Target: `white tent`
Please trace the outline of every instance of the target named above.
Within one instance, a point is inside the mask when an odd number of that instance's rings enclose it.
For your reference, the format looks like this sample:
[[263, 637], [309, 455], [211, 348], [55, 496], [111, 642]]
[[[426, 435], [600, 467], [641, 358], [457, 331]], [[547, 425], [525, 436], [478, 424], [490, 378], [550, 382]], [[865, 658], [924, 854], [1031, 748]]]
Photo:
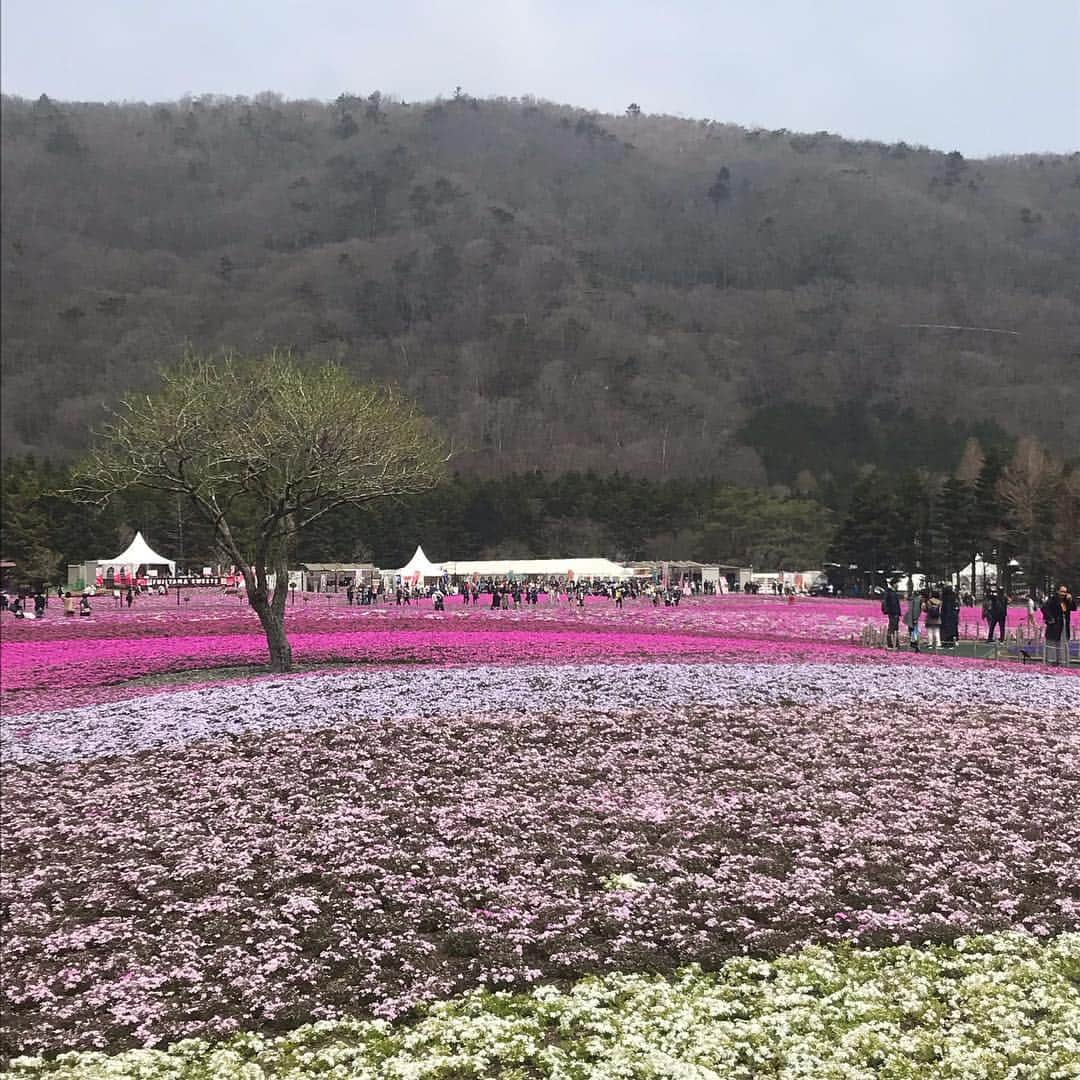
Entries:
[[171, 577], [175, 575], [176, 563], [172, 560], [166, 559], [153, 551], [142, 536], [141, 532], [137, 532], [127, 549], [113, 559], [98, 560], [97, 564], [99, 571], [103, 572], [110, 568], [125, 569], [137, 573], [140, 567], [155, 567], [168, 566]]
[[433, 578], [438, 579], [443, 576], [443, 567], [432, 563], [423, 552], [422, 547], [418, 546], [411, 560], [403, 567], [393, 573], [401, 577], [403, 581], [429, 579]]
[[632, 570], [605, 558], [571, 558], [554, 559], [510, 559], [448, 562], [443, 565], [450, 576], [467, 577], [474, 575], [485, 577], [506, 578], [512, 573], [517, 577], [536, 577], [578, 580], [583, 579], [623, 579], [633, 576]]
[[999, 576], [999, 567], [995, 564], [985, 562], [981, 555], [976, 557], [974, 568], [974, 582], [972, 578], [973, 565], [969, 563], [961, 570], [959, 576], [962, 588], [969, 588], [974, 592], [980, 588], [984, 579], [990, 583], [997, 583]]

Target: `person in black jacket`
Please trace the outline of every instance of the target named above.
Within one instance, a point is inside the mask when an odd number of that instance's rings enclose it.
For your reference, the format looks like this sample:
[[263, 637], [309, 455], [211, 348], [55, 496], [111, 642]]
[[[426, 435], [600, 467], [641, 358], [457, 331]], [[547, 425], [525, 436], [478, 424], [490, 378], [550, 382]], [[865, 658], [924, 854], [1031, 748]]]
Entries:
[[1076, 610], [1076, 602], [1065, 584], [1060, 584], [1056, 593], [1049, 598], [1043, 606], [1042, 613], [1045, 624], [1046, 642], [1046, 658], [1048, 663], [1060, 665], [1069, 663], [1069, 642], [1071, 638], [1071, 612]]
[[1008, 597], [999, 589], [995, 588], [989, 597], [987, 603], [987, 619], [989, 626], [987, 641], [993, 641], [995, 627], [999, 627], [999, 641], [1005, 641], [1006, 622], [1008, 606]]
[[886, 648], [895, 649], [899, 648], [899, 625], [901, 613], [901, 604], [899, 595], [891, 585], [887, 584], [881, 607], [882, 613], [888, 617], [888, 625], [886, 639]]
[[959, 619], [960, 607], [955, 590], [950, 586], [945, 586], [942, 593], [941, 630], [942, 647], [955, 648], [959, 635]]

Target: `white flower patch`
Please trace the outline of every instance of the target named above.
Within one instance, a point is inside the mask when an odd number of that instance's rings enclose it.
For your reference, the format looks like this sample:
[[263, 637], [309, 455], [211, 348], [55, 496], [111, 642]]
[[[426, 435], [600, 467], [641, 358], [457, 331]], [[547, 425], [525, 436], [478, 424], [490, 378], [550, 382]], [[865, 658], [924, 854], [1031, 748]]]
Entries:
[[542, 1076], [558, 1080], [752, 1080], [765, 1076], [788, 1080], [869, 1080], [877, 1075], [909, 1080], [951, 1077], [960, 1080], [1067, 1080], [1080, 1074], [1080, 998], [1074, 977], [1080, 958], [1080, 934], [1066, 934], [1046, 943], [1018, 933], [967, 939], [962, 947], [839, 950], [816, 947], [769, 963], [735, 958], [713, 974], [690, 966], [669, 977], [617, 973], [583, 979], [565, 990], [543, 985], [530, 994], [478, 991], [429, 1007], [416, 1024], [397, 1026], [351, 1019], [305, 1025], [275, 1039], [242, 1032], [220, 1045], [190, 1038], [162, 1050], [133, 1050], [114, 1056], [94, 1052], [18, 1058], [11, 1063], [11, 1080], [261, 1080], [266, 1077], [402, 1080], [498, 1076], [516, 1080]]
[[877, 706], [926, 699], [928, 709], [942, 711], [958, 705], [978, 706], [986, 710], [1022, 710], [1032, 716], [1080, 716], [1080, 681], [1037, 672], [881, 664], [720, 664], [622, 663], [530, 667], [410, 668], [264, 679], [163, 694], [62, 711], [0, 718], [0, 753], [5, 764], [74, 760], [131, 753], [200, 740], [287, 730], [308, 731], [368, 719], [437, 718], [471, 713], [501, 716], [600, 715], [684, 707]]

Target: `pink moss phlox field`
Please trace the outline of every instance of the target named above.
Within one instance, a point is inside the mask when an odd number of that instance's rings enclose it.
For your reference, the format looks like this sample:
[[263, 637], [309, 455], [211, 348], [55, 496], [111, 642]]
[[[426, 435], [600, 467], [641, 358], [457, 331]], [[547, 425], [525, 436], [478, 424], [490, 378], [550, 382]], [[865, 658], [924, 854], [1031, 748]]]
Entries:
[[[791, 704], [888, 709], [899, 699], [944, 695], [948, 703], [976, 702], [987, 695], [987, 667], [959, 662], [951, 667], [884, 662], [880, 651], [873, 662], [755, 662], [743, 655], [741, 663], [591, 663], [505, 666], [403, 667], [245, 680], [60, 711], [0, 717], [0, 753], [5, 764], [62, 761], [86, 757], [133, 753], [191, 741], [325, 727], [352, 716], [368, 719], [459, 716], [464, 714], [575, 715], [662, 710], [671, 702], [692, 702], [701, 707], [782, 709]], [[1062, 680], [1040, 668], [1003, 670], [992, 670], [993, 707], [1080, 711], [1080, 679]]]
[[[609, 632], [676, 632], [846, 642], [867, 623], [882, 623], [879, 601], [799, 597], [793, 605], [777, 597], [735, 595], [686, 599], [676, 608], [655, 607], [646, 599], [628, 600], [620, 611], [609, 598], [589, 597], [584, 608], [562, 602], [549, 604], [545, 595], [537, 606], [507, 611], [492, 611], [485, 596], [479, 605], [465, 607], [457, 597], [447, 599], [445, 613], [434, 613], [430, 599], [407, 605], [348, 606], [343, 594], [310, 594], [286, 608], [286, 622], [290, 632], [336, 632], [375, 625], [415, 631], [441, 624], [463, 632], [522, 623], [536, 629], [594, 629]], [[259, 626], [253, 611], [237, 598], [201, 591], [178, 606], [173, 597], [141, 597], [132, 609], [118, 608], [110, 597], [95, 597], [92, 618], [64, 618], [55, 599], [46, 619], [23, 623], [7, 616], [0, 620], [4, 643], [43, 640], [206, 636], [258, 632]], [[976, 608], [963, 608], [961, 620], [967, 631], [987, 630]], [[1021, 608], [1011, 607], [1008, 622], [1011, 629], [1022, 624], [1026, 615]]]
[[[338, 598], [321, 597], [288, 613], [291, 638], [298, 663], [434, 664], [543, 663], [665, 659], [682, 661], [772, 659], [778, 662], [876, 659], [880, 654], [850, 646], [850, 635], [874, 615], [874, 603], [800, 599], [796, 604], [759, 596], [690, 601], [677, 608], [656, 608], [642, 600], [619, 612], [610, 601], [593, 598], [584, 610], [564, 604], [505, 612], [451, 605], [445, 614], [418, 607], [349, 608]], [[233, 598], [202, 597], [190, 608], [169, 608], [167, 598], [144, 599], [138, 616], [110, 607], [102, 608], [102, 633], [83, 632], [83, 622], [62, 618], [24, 626], [7, 619], [0, 668], [4, 713], [9, 715], [117, 699], [149, 692], [144, 688], [116, 689], [139, 676], [161, 677], [197, 669], [264, 663], [267, 645], [250, 612]], [[934, 658], [936, 664], [966, 663], [943, 656]]]
[[659, 609], [642, 602], [618, 612], [607, 600], [505, 612], [463, 606], [357, 609], [322, 597], [288, 612], [291, 638], [300, 664], [349, 664], [348, 669], [243, 679], [172, 691], [138, 680], [265, 661], [265, 638], [236, 598], [200, 597], [187, 605], [144, 599], [133, 612], [101, 606], [92, 618], [2, 624], [0, 737], [3, 1015], [0, 1054], [147, 1045], [247, 1028], [278, 1031], [307, 1020], [350, 1014], [400, 1017], [417, 1004], [480, 985], [516, 987], [603, 970], [667, 970], [692, 960], [711, 965], [742, 951], [772, 954], [813, 942], [912, 943], [1013, 926], [1040, 935], [1080, 927], [1080, 680], [1047, 670], [858, 648], [849, 643], [862, 624], [881, 621], [876, 603], [730, 597]]
[[1080, 927], [1080, 684], [1033, 672], [892, 665], [635, 665], [623, 666], [404, 670], [274, 680], [194, 691], [41, 718], [60, 727], [5, 758], [3, 856], [5, 1048], [8, 1052], [130, 1045], [250, 1027], [279, 1029], [306, 1019], [367, 1012], [395, 1017], [419, 1002], [478, 985], [515, 986], [597, 970], [664, 970], [692, 960], [711, 965], [744, 950], [770, 955], [812, 941], [917, 942], [1012, 926], [1040, 935]]
[[[551, 663], [557, 661], [632, 658], [747, 658], [761, 651], [760, 644], [737, 639], [666, 633], [538, 632], [510, 627], [463, 633], [434, 626], [425, 630], [358, 631], [291, 635], [296, 660], [309, 663], [336, 659], [381, 664]], [[3, 649], [4, 691], [11, 696], [17, 691], [46, 687], [55, 692], [96, 684], [107, 685], [135, 677], [219, 666], [253, 664], [265, 661], [266, 641], [260, 633], [210, 637], [119, 639], [8, 644]], [[821, 644], [786, 643], [778, 646], [786, 660], [795, 655], [823, 660], [850, 655], [849, 647]]]

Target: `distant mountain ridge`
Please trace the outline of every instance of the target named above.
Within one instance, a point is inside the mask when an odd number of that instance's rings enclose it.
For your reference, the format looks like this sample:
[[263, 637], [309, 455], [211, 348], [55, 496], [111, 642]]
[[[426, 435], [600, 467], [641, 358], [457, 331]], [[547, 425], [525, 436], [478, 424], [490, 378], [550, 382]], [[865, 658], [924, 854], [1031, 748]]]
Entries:
[[2, 101], [3, 452], [76, 455], [108, 402], [127, 389], [152, 387], [157, 367], [175, 361], [184, 345], [252, 351], [286, 345], [308, 356], [340, 359], [361, 376], [396, 380], [440, 420], [454, 440], [459, 468], [485, 476], [537, 467], [616, 469], [648, 476], [717, 476], [742, 484], [782, 483], [811, 491], [865, 462], [951, 469], [967, 435], [1032, 432], [1054, 452], [1068, 457], [1080, 442], [1080, 154], [967, 161], [956, 153], [641, 114], [610, 117], [540, 101], [454, 99], [408, 105], [373, 95], [318, 102], [200, 98], [164, 105]]

